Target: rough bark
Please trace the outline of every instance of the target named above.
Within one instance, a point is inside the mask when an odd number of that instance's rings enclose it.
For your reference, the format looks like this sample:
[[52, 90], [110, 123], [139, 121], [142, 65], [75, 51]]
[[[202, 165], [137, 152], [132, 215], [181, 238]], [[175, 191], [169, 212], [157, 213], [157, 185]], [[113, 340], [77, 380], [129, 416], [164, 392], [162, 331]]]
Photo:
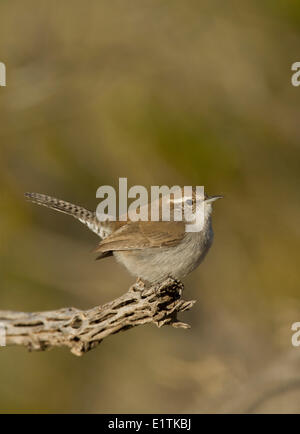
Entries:
[[74, 355], [80, 356], [97, 346], [106, 337], [142, 324], [153, 323], [159, 327], [169, 324], [174, 327], [189, 328], [190, 325], [177, 321], [177, 313], [190, 309], [196, 301], [186, 301], [181, 298], [183, 285], [179, 282], [172, 279], [168, 279], [160, 284], [146, 288], [142, 282], [137, 282], [122, 296], [101, 306], [94, 307], [85, 311], [74, 308], [67, 308], [51, 311], [29, 313], [8, 311], [0, 311], [0, 325], [4, 331], [5, 345], [24, 345], [30, 350], [45, 350], [49, 348], [65, 346], [69, 348]]

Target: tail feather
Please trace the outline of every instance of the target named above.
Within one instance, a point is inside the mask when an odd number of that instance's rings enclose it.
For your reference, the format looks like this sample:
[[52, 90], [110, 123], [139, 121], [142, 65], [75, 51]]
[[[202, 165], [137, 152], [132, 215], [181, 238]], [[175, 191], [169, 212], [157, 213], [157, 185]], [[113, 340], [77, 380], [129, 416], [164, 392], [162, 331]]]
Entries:
[[39, 205], [44, 206], [57, 211], [70, 215], [84, 224], [92, 231], [102, 238], [105, 238], [107, 229], [97, 220], [96, 213], [88, 210], [82, 207], [47, 195], [36, 193], [28, 193], [28, 192], [24, 194], [27, 200]]

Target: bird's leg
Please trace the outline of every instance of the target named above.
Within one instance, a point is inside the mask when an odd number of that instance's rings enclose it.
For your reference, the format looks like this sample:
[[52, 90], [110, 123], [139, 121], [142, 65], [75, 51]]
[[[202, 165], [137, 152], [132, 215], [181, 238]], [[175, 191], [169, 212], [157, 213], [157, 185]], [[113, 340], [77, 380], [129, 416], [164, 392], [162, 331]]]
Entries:
[[177, 289], [179, 295], [181, 296], [184, 289], [184, 285], [181, 280], [177, 279], [170, 275], [169, 277], [173, 282], [172, 281], [172, 286]]
[[140, 290], [144, 290], [146, 286], [144, 281], [139, 277], [138, 277], [135, 283], [135, 287]]

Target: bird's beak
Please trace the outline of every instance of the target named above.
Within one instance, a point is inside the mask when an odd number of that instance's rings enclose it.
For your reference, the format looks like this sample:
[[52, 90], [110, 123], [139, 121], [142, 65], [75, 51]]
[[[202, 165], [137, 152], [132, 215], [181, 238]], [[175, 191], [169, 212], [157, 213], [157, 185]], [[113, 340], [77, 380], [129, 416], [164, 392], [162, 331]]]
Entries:
[[211, 203], [219, 199], [221, 199], [225, 196], [219, 195], [215, 195], [217, 196], [208, 196], [206, 200], [205, 198], [205, 203]]

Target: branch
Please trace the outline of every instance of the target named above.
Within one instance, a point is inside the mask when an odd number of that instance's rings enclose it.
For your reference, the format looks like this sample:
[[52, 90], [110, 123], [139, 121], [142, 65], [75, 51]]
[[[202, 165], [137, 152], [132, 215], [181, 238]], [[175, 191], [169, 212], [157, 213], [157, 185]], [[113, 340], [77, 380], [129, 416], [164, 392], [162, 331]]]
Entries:
[[74, 308], [65, 308], [53, 311], [29, 313], [6, 311], [0, 311], [0, 326], [5, 329], [5, 345], [24, 345], [30, 350], [45, 350], [49, 348], [65, 346], [69, 348], [74, 355], [80, 356], [94, 348], [106, 337], [142, 324], [153, 323], [159, 327], [169, 324], [174, 327], [189, 328], [188, 324], [177, 321], [177, 313], [190, 309], [196, 301], [186, 301], [181, 298], [183, 284], [170, 278], [159, 284], [146, 289], [142, 282], [138, 281], [122, 296], [112, 301], [85, 311]]

